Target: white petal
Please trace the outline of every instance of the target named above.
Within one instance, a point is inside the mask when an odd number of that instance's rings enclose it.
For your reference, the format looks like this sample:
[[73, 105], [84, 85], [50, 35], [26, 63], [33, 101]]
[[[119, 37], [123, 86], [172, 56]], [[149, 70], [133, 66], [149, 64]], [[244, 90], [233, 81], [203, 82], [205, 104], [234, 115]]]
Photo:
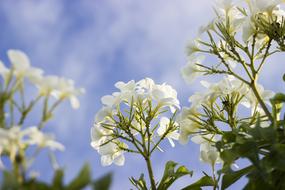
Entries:
[[175, 147], [175, 144], [171, 138], [168, 138], [168, 140], [172, 147]]
[[103, 96], [101, 99], [102, 104], [104, 104], [104, 105], [112, 107], [114, 105], [115, 101], [115, 100], [114, 96], [110, 95], [105, 95], [107, 96]]
[[70, 102], [73, 109], [78, 109], [80, 107], [80, 103], [77, 97], [75, 96], [70, 96]]
[[8, 50], [8, 55], [9, 59], [14, 66], [18, 68], [28, 68], [30, 66], [30, 62], [28, 56], [23, 52], [19, 50]]
[[179, 139], [180, 144], [184, 145], [188, 143], [189, 140], [188, 135], [182, 134], [180, 134]]
[[119, 166], [123, 166], [125, 162], [125, 158], [123, 154], [120, 155], [114, 159], [114, 163]]
[[111, 155], [102, 155], [101, 158], [101, 162], [102, 166], [107, 166], [111, 165], [113, 161]]

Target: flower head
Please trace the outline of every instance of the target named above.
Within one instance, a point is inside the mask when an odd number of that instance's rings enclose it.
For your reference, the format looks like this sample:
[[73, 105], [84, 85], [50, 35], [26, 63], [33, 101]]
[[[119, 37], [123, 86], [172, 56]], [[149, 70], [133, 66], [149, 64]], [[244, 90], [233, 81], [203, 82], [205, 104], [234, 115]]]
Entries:
[[10, 61], [12, 65], [13, 73], [18, 79], [22, 79], [25, 77], [26, 77], [32, 81], [33, 82], [34, 82], [41, 79], [42, 77], [43, 71], [40, 69], [31, 67], [29, 58], [28, 57], [25, 53], [19, 50], [9, 50], [8, 52], [8, 56]]

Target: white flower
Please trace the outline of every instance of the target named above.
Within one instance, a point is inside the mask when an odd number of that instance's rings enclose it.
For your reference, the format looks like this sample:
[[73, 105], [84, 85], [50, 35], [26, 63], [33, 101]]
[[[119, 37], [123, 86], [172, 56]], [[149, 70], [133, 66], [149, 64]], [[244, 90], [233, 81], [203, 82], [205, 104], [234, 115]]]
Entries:
[[215, 27], [217, 23], [215, 22], [218, 20], [214, 19], [212, 20], [206, 25], [200, 27], [199, 30], [198, 34], [200, 35], [208, 31], [215, 31]]
[[221, 23], [228, 27], [228, 30], [230, 34], [235, 34], [241, 27], [245, 17], [237, 7], [233, 4], [232, 0], [220, 0], [218, 2], [215, 10], [218, 17], [216, 22]]
[[130, 106], [132, 99], [134, 102], [140, 101], [148, 107], [147, 101], [151, 101], [156, 104], [156, 106], [164, 107], [168, 106], [173, 113], [178, 107], [179, 110], [179, 102], [177, 98], [177, 93], [170, 85], [164, 84], [160, 85], [154, 83], [152, 79], [146, 78], [136, 83], [132, 80], [127, 83], [121, 82], [116, 83], [115, 85], [121, 92], [115, 92], [110, 95], [103, 96], [101, 99], [102, 104], [106, 107], [109, 107], [113, 109], [117, 108], [121, 103]]
[[101, 145], [112, 137], [109, 136], [112, 134], [112, 130], [109, 130], [103, 127], [99, 124], [97, 124], [95, 123], [93, 127], [91, 129], [91, 145], [94, 149], [98, 150]]
[[[116, 138], [126, 140], [126, 138], [130, 136], [129, 131], [133, 137], [140, 133], [144, 133], [147, 127], [152, 130], [149, 137], [151, 138], [156, 135], [153, 134], [158, 124], [154, 126], [151, 120], [146, 127], [147, 120], [144, 119], [138, 114], [143, 111], [145, 115], [150, 113], [154, 114], [152, 119], [156, 120], [159, 115], [168, 111], [173, 113], [180, 108], [176, 90], [169, 85], [165, 84], [156, 84], [151, 78], [146, 78], [136, 82], [132, 80], [126, 83], [121, 81], [116, 83], [115, 86], [120, 91], [102, 97], [101, 100], [103, 107], [99, 110], [95, 116], [95, 123], [91, 130], [91, 146], [98, 151], [101, 156], [101, 161], [104, 166], [114, 163], [121, 166], [124, 162], [123, 152], [127, 150], [127, 145], [115, 139]], [[169, 127], [169, 119], [165, 118], [161, 118], [159, 128], [155, 131], [162, 137]], [[177, 129], [172, 129], [166, 134], [165, 134], [172, 146], [174, 146], [173, 140], [178, 140], [179, 134]], [[120, 126], [121, 122], [121, 116], [126, 117], [124, 126]], [[173, 124], [178, 127], [177, 123]], [[124, 130], [126, 126], [128, 129]], [[130, 115], [131, 113], [135, 115]], [[148, 139], [143, 139], [147, 141]]]
[[[178, 140], [179, 138], [179, 134], [177, 128], [177, 123], [174, 123], [174, 127], [173, 129], [169, 129], [170, 125], [170, 120], [168, 118], [164, 117], [163, 116], [160, 120], [159, 127], [157, 131], [158, 135], [161, 137], [165, 135], [165, 137], [168, 138], [169, 141], [172, 147], [175, 147], [175, 145], [173, 141], [174, 140]], [[167, 132], [166, 136], [165, 134]]]
[[45, 134], [40, 131], [35, 127], [31, 127], [21, 130], [22, 129], [18, 126], [13, 126], [12, 128], [6, 129], [0, 128], [0, 156], [2, 152], [7, 152], [9, 156], [11, 161], [14, 161], [16, 156], [20, 151], [24, 151], [27, 146], [32, 145], [36, 145], [40, 148], [44, 148], [46, 147], [51, 149], [52, 150], [64, 150], [64, 146], [61, 144], [55, 141], [54, 140], [53, 136], [49, 134]]
[[151, 96], [157, 103], [159, 105], [164, 107], [165, 106], [169, 106], [172, 113], [174, 113], [177, 108], [179, 109], [180, 108], [179, 104], [179, 100], [177, 98], [177, 93], [171, 86], [166, 84], [161, 84], [163, 85], [156, 85], [152, 88], [151, 92]]
[[199, 144], [200, 144], [200, 160], [203, 162], [211, 164], [213, 166], [214, 164], [221, 163], [222, 161], [216, 148], [214, 144], [216, 140], [215, 136], [210, 134], [206, 135], [197, 135], [195, 136], [191, 139], [194, 143]]
[[177, 118], [177, 122], [179, 126], [179, 142], [182, 144], [187, 144], [188, 142], [189, 136], [194, 133], [198, 131], [199, 129], [199, 125], [191, 120], [190, 118], [196, 114], [196, 113], [193, 109], [189, 109], [185, 107], [183, 107], [181, 112], [178, 116]]
[[210, 105], [210, 103], [209, 99], [208, 94], [199, 92], [194, 93], [192, 96], [190, 96], [188, 100], [191, 104], [191, 109], [196, 110], [203, 107], [201, 106], [204, 105]]
[[2, 150], [3, 151], [8, 152], [11, 160], [14, 161], [17, 153], [18, 153], [19, 150], [23, 150], [27, 145], [23, 138], [24, 136], [23, 132], [21, 131], [19, 126], [14, 126], [8, 129], [6, 129], [0, 128], [0, 146]]
[[135, 90], [136, 84], [134, 80], [132, 80], [130, 81], [126, 83], [125, 83], [121, 81], [117, 82], [115, 85], [116, 88], [120, 89], [121, 92], [133, 92]]
[[79, 89], [75, 88], [73, 80], [63, 78], [59, 78], [58, 82], [57, 87], [58, 88], [54, 89], [53, 94], [56, 98], [61, 99], [68, 98], [70, 101], [72, 108], [77, 109], [81, 106], [80, 105], [78, 98], [76, 97], [85, 93], [85, 90], [82, 88]]
[[95, 123], [105, 122], [112, 123], [113, 120], [111, 118], [116, 112], [115, 110], [110, 107], [103, 107], [96, 113], [95, 118]]
[[204, 60], [204, 57], [201, 56], [196, 58], [192, 57], [189, 57], [189, 60], [186, 66], [182, 68], [181, 73], [183, 78], [188, 84], [192, 84], [193, 81], [199, 76], [203, 75], [203, 68], [200, 66], [198, 65], [201, 65], [203, 60]]
[[[259, 102], [256, 97], [253, 91], [251, 90], [245, 95], [245, 99], [240, 103], [243, 105], [248, 108], [251, 108], [251, 112], [253, 115], [256, 111], [257, 112], [261, 114], [265, 114], [264, 113], [263, 109], [260, 108], [259, 103]], [[263, 86], [259, 84], [257, 84], [257, 90], [261, 97], [263, 101], [270, 105], [269, 100], [271, 98], [274, 96], [274, 92], [273, 92], [269, 90], [265, 90]]]
[[241, 95], [242, 96], [248, 93], [249, 89], [244, 83], [232, 76], [228, 76], [216, 83], [210, 83], [206, 81], [201, 81], [201, 84], [209, 91], [207, 91], [203, 93], [196, 93], [189, 98], [189, 102], [191, 102], [191, 109], [197, 110], [198, 109], [202, 107], [203, 104], [204, 106], [211, 105], [218, 97], [222, 97], [226, 95], [237, 94]]
[[138, 82], [137, 83], [138, 88], [140, 89], [142, 88], [144, 90], [148, 91], [152, 89], [155, 85], [154, 81], [150, 78], [146, 78], [144, 79], [143, 79]]
[[[101, 162], [102, 166], [108, 166], [112, 164], [113, 163], [119, 166], [120, 166], [124, 165], [125, 159], [124, 155], [124, 151], [120, 149], [116, 143], [114, 142], [110, 142], [106, 144], [102, 146], [101, 145], [98, 149], [98, 152], [101, 156]], [[127, 147], [125, 144], [121, 146], [123, 146]]]
[[234, 6], [234, 4], [232, 0], [217, 0], [216, 3], [217, 8], [224, 10], [225, 12], [229, 12]]
[[3, 78], [5, 82], [9, 74], [10, 70], [6, 67], [2, 61], [0, 61], [0, 74]]
[[101, 101], [104, 106], [116, 108], [122, 101], [123, 103], [123, 100], [121, 96], [121, 93], [117, 92], [116, 92], [111, 95], [106, 95], [101, 98]]
[[201, 51], [200, 46], [200, 42], [199, 44], [200, 39], [198, 39], [200, 38], [196, 39], [190, 42], [187, 47], [187, 54], [190, 56], [195, 53]]
[[78, 98], [76, 97], [84, 93], [84, 89], [79, 89], [75, 88], [74, 83], [71, 79], [60, 78], [56, 76], [46, 76], [36, 81], [36, 85], [39, 90], [40, 95], [46, 96], [51, 94], [53, 96], [57, 99], [63, 99], [67, 98], [70, 100], [71, 106], [75, 109], [79, 108], [80, 104]]
[[279, 4], [281, 4], [282, 1], [280, 0], [246, 0], [247, 4], [248, 3], [250, 10], [253, 13], [251, 14], [255, 14], [265, 12], [269, 13], [273, 11]]
[[216, 164], [221, 162], [220, 155], [219, 157], [219, 153], [212, 143], [207, 142], [200, 144], [200, 160], [206, 163], [208, 163], [212, 165], [212, 166]]
[[36, 127], [30, 127], [23, 131], [23, 135], [27, 135], [29, 138], [26, 142], [31, 145], [36, 145], [40, 148], [48, 148], [52, 150], [57, 150], [64, 151], [64, 146], [60, 143], [54, 140], [54, 136], [51, 134], [46, 134], [42, 132]]
[[40, 69], [31, 67], [29, 58], [28, 57], [25, 53], [19, 50], [8, 50], [8, 55], [9, 59], [12, 64], [13, 67], [12, 67], [14, 75], [19, 79], [26, 77], [32, 81], [33, 82], [38, 80], [42, 78], [43, 71]]

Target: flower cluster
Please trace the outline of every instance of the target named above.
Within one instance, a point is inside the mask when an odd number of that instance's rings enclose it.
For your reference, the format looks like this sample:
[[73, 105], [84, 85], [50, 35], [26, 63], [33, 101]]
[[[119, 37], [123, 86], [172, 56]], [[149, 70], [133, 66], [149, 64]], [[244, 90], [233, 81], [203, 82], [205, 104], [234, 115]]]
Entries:
[[[107, 95], [101, 98], [103, 106], [98, 112], [95, 117], [95, 123], [91, 130], [92, 147], [96, 149], [101, 156], [101, 161], [104, 166], [112, 164], [113, 162], [118, 165], [124, 165], [124, 158], [123, 154], [125, 151], [139, 153], [143, 154], [152, 152], [164, 138], [168, 138], [172, 146], [174, 146], [173, 140], [178, 140], [177, 124], [171, 119], [164, 117], [158, 118], [161, 114], [174, 113], [180, 108], [176, 91], [170, 86], [166, 84], [155, 84], [153, 80], [149, 78], [136, 82], [133, 80], [126, 83], [122, 82], [118, 82], [114, 85], [119, 91], [115, 92], [111, 95]], [[128, 146], [131, 144], [134, 146], [134, 149]], [[153, 145], [153, 149], [150, 148], [151, 144]], [[156, 137], [160, 140], [155, 141]]]
[[6, 68], [4, 64], [0, 60], [0, 73], [4, 80], [4, 85], [5, 83], [6, 91], [10, 86], [14, 87], [10, 91], [15, 91], [19, 88], [23, 88], [22, 86], [25, 79], [27, 79], [34, 85], [38, 88], [39, 92], [39, 96], [52, 96], [58, 100], [69, 99], [73, 108], [79, 108], [79, 102], [76, 97], [84, 93], [84, 89], [76, 89], [72, 80], [59, 77], [55, 76], [43, 76], [43, 70], [31, 66], [29, 58], [26, 54], [19, 50], [8, 50], [8, 57], [12, 65], [10, 69]]
[[[21, 130], [21, 126], [14, 126], [8, 129], [0, 128], [0, 157], [3, 153], [3, 155], [8, 155], [12, 163], [14, 163], [16, 158], [16, 156], [24, 156], [25, 152], [25, 150], [30, 146], [32, 146], [35, 145], [39, 151], [39, 149], [48, 148], [52, 150], [58, 150], [62, 151], [64, 150], [64, 146], [60, 143], [54, 140], [54, 138], [52, 134], [46, 134], [42, 132], [36, 127], [35, 126], [31, 127]], [[0, 159], [0, 164], [3, 168], [5, 166], [1, 163]]]
[[[201, 138], [210, 139], [206, 136], [215, 135], [218, 131], [215, 129], [216, 127], [214, 120], [220, 121], [227, 120], [225, 115], [232, 114], [233, 117], [237, 117], [236, 112], [238, 108], [239, 104], [251, 109], [251, 116], [255, 116], [266, 117], [266, 116], [263, 110], [260, 106], [258, 101], [255, 95], [249, 87], [241, 81], [237, 79], [232, 76], [227, 76], [220, 81], [216, 83], [211, 84], [206, 81], [201, 81], [201, 84], [208, 90], [202, 93], [200, 92], [196, 93], [188, 99], [191, 104], [190, 108], [184, 107], [178, 117], [177, 121], [180, 127], [180, 134], [179, 139], [182, 144], [187, 144], [189, 136], [194, 136], [193, 138], [198, 135], [200, 139]], [[196, 143], [201, 144], [201, 159], [205, 161], [208, 159], [203, 159], [202, 156], [205, 157], [205, 149], [209, 148], [210, 153], [215, 154], [218, 152], [214, 153], [215, 148], [214, 146], [216, 141], [211, 138], [212, 140], [207, 142], [207, 146], [203, 143], [197, 143], [200, 142], [205, 142], [201, 141], [192, 140]], [[272, 91], [266, 90], [260, 85], [258, 85], [258, 90], [260, 93], [263, 100], [269, 103], [269, 99], [273, 97], [274, 93]], [[211, 121], [203, 121], [206, 119], [214, 119]], [[230, 113], [233, 109], [235, 113]], [[209, 115], [209, 113], [214, 113], [213, 115]], [[210, 143], [213, 146], [209, 146]], [[222, 112], [226, 112], [225, 114]]]
[[[254, 60], [258, 59], [262, 60], [260, 64], [262, 65], [264, 61], [264, 54], [269, 54], [269, 49], [274, 38], [282, 50], [284, 42], [283, 33], [285, 11], [281, 8], [285, 1], [277, 0], [244, 0], [243, 3], [236, 3], [232, 0], [219, 0], [215, 8], [216, 18], [209, 23], [208, 25], [201, 27], [199, 37], [188, 45], [187, 50], [189, 56], [188, 59], [188, 63], [182, 70], [182, 76], [189, 83], [193, 81], [195, 77], [205, 74], [230, 74], [235, 67], [240, 65], [243, 67], [247, 67], [247, 60], [240, 55], [239, 55], [243, 50], [246, 55], [254, 53], [253, 58]], [[204, 53], [215, 54], [218, 58], [222, 60], [222, 63], [216, 66], [210, 66], [202, 64], [203, 56], [197, 56], [197, 53]], [[206, 33], [209, 38], [209, 42], [202, 39], [202, 35]], [[254, 52], [251, 52], [251, 47], [255, 48]], [[242, 39], [243, 44], [236, 40]]]
[[[215, 8], [216, 18], [206, 26], [201, 27], [199, 37], [188, 45], [188, 64], [181, 71], [182, 76], [187, 83], [192, 83], [197, 76], [216, 74], [222, 74], [226, 76], [220, 81], [212, 84], [201, 80], [201, 84], [208, 90], [203, 93], [196, 93], [189, 98], [191, 104], [191, 108], [183, 108], [179, 116], [177, 121], [180, 127], [180, 143], [187, 143], [190, 136], [206, 139], [208, 144], [201, 143], [201, 159], [212, 164], [214, 159], [206, 159], [207, 152], [212, 154], [210, 157], [216, 158], [217, 149], [214, 147], [219, 136], [223, 134], [224, 129], [227, 125], [231, 128], [235, 128], [246, 122], [254, 126], [255, 122], [261, 118], [261, 125], [268, 126], [268, 121], [272, 121], [272, 117], [267, 107], [274, 93], [268, 90], [264, 90], [263, 86], [257, 83], [259, 71], [265, 63], [267, 57], [278, 51], [271, 51], [273, 39], [281, 46], [278, 38], [279, 32], [274, 29], [275, 25], [282, 29], [284, 22], [285, 11], [280, 8], [284, 1], [276, 0], [247, 0], [239, 4], [235, 3], [231, 0], [220, 0]], [[219, 60], [218, 64], [209, 65], [202, 63], [205, 58], [202, 54], [208, 54], [213, 55]], [[244, 117], [238, 115], [239, 105], [242, 105], [250, 109], [250, 116]], [[207, 33], [209, 40], [203, 40], [203, 34]], [[271, 34], [273, 30], [277, 34]], [[216, 138], [208, 138], [209, 135]]]
[[[23, 180], [25, 173], [41, 150], [46, 148], [50, 150], [64, 150], [64, 146], [55, 140], [52, 134], [46, 133], [41, 130], [52, 117], [55, 109], [61, 102], [67, 99], [71, 102], [72, 107], [76, 109], [80, 106], [77, 97], [78, 96], [84, 93], [84, 89], [76, 89], [72, 80], [54, 76], [45, 76], [43, 70], [31, 66], [30, 60], [26, 54], [19, 50], [9, 50], [7, 54], [11, 65], [10, 69], [0, 60], [0, 146], [0, 157], [8, 156], [9, 160], [12, 164], [12, 170], [19, 181]], [[28, 119], [30, 124], [29, 116], [35, 109], [40, 110], [39, 121], [33, 116], [32, 122], [39, 122], [35, 126], [27, 127], [25, 123]], [[26, 153], [28, 152], [35, 151], [32, 155]], [[1, 167], [4, 168], [4, 167], [1, 161]]]

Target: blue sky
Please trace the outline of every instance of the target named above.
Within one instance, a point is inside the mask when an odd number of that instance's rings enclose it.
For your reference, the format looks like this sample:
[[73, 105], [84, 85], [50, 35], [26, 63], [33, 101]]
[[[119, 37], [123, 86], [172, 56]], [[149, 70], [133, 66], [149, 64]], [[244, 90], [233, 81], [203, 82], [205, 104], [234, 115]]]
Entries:
[[[58, 140], [65, 144], [67, 151], [57, 154], [59, 162], [67, 171], [67, 181], [73, 177], [86, 160], [90, 163], [95, 177], [99, 177], [110, 171], [114, 172], [113, 189], [130, 189], [130, 183], [128, 177], [133, 176], [138, 177], [144, 169], [144, 162], [136, 156], [126, 154], [126, 162], [124, 167], [111, 166], [107, 167], [101, 167], [98, 153], [90, 147], [90, 131], [95, 113], [100, 109], [100, 97], [112, 93], [115, 89], [113, 85], [116, 81], [140, 80], [145, 77], [151, 77], [158, 83], [167, 82], [176, 88], [182, 105], [188, 106], [187, 98], [202, 87], [197, 83], [187, 86], [180, 76], [180, 68], [186, 64], [185, 45], [196, 37], [199, 26], [208, 22], [213, 14], [211, 0], [179, 0], [175, 1], [169, 0], [144, 1], [126, 0], [83, 0], [79, 1], [57, 0], [27, 0], [23, 1], [13, 0], [2, 0], [0, 6], [0, 59], [6, 61], [6, 50], [11, 49], [21, 49], [29, 55], [33, 66], [43, 68], [46, 73], [59, 75], [75, 79], [77, 86], [86, 88], [86, 94], [80, 98], [81, 102], [81, 108], [75, 111], [71, 109], [68, 102], [59, 108], [53, 121], [49, 123], [49, 130], [54, 131]], [[174, 150], [168, 144], [164, 145], [165, 153], [154, 154], [155, 175], [159, 177], [162, 173], [165, 162], [169, 160], [174, 160], [197, 172], [192, 179], [184, 179], [178, 182], [172, 189], [178, 189], [201, 175], [201, 170], [208, 171], [209, 167], [198, 161], [199, 147], [192, 144], [182, 147], [179, 143]], [[264, 77], [260, 82], [268, 89], [278, 91], [285, 91], [284, 84], [274, 81], [280, 81], [283, 72], [279, 65], [283, 56], [273, 57], [271, 66], [265, 65]], [[37, 162], [35, 168], [42, 173], [41, 179], [48, 179], [51, 175], [50, 167], [43, 154]], [[238, 184], [233, 189], [238, 188]]]

